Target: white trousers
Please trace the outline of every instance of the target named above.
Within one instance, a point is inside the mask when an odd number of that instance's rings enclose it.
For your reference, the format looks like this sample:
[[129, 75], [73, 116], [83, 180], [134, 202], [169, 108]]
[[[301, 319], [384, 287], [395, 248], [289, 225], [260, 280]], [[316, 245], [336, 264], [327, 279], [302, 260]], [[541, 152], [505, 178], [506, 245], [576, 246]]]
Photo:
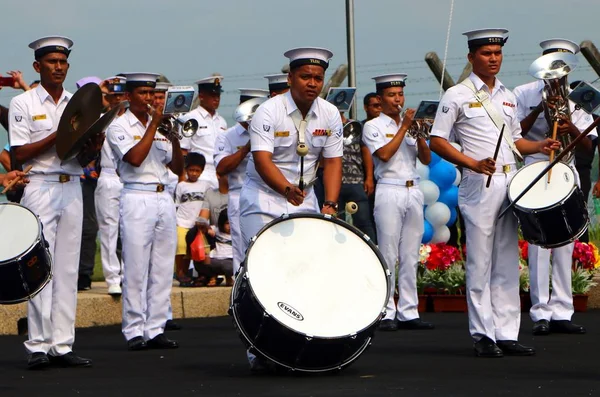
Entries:
[[120, 285], [122, 281], [122, 264], [117, 255], [117, 242], [119, 234], [119, 207], [120, 197], [123, 186], [119, 178], [116, 174], [106, 172], [103, 170], [98, 180], [95, 192], [95, 203], [97, 219], [99, 228], [100, 250], [103, 273], [108, 286], [115, 285]]
[[123, 294], [122, 298], [123, 310], [122, 332], [127, 340], [140, 336], [150, 340], [163, 332], [168, 316], [172, 283], [173, 262], [176, 250], [176, 219], [174, 202], [167, 192], [157, 193], [123, 188], [120, 206], [122, 241], [122, 252], [124, 265]]
[[77, 285], [83, 216], [82, 193], [79, 178], [74, 176], [70, 182], [62, 183], [37, 180], [32, 177], [26, 188], [21, 204], [34, 212], [39, 218], [43, 226], [43, 234], [48, 243], [52, 259], [52, 278], [45, 288], [28, 303], [28, 340], [24, 344], [28, 353], [43, 352], [58, 356], [70, 353], [74, 341], [77, 298]]
[[233, 274], [236, 275], [243, 260], [245, 255], [245, 251], [243, 251], [243, 244], [240, 226], [240, 189], [230, 190], [228, 194], [228, 205], [227, 209], [232, 241], [233, 255]]
[[[386, 312], [385, 319], [391, 320], [396, 318], [401, 321], [408, 321], [418, 318], [418, 295], [416, 287], [416, 279], [420, 244], [424, 232], [423, 215], [424, 196], [418, 186], [409, 187], [377, 183], [375, 197], [374, 214], [377, 230], [378, 246], [385, 260], [392, 277], [389, 287], [389, 300], [386, 306]], [[399, 260], [398, 281], [399, 300], [396, 306], [394, 299], [396, 280], [395, 263]]]
[[493, 340], [517, 340], [520, 323], [520, 314], [517, 219], [511, 212], [497, 220], [499, 212], [508, 205], [507, 186], [515, 172], [507, 174], [499, 173], [494, 174], [489, 188], [485, 187], [487, 176], [466, 171], [459, 187], [459, 205], [466, 227], [466, 279], [469, 325], [471, 335], [476, 341], [485, 336]]

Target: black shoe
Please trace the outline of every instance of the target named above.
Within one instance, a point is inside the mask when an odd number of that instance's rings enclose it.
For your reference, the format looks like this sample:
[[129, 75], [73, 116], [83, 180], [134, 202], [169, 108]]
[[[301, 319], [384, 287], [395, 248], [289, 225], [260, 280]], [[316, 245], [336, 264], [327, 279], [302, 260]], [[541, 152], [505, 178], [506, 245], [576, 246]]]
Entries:
[[132, 351], [136, 351], [143, 350], [147, 348], [147, 344], [141, 336], [137, 336], [127, 341], [128, 350]]
[[90, 276], [80, 274], [78, 280], [78, 291], [83, 291], [90, 290], [91, 288], [91, 280]]
[[398, 329], [398, 325], [396, 320], [387, 319], [383, 320], [382, 320], [378, 326], [378, 330], [383, 331], [397, 331]]
[[52, 364], [57, 365], [64, 367], [92, 367], [92, 360], [85, 358], [80, 357], [72, 352], [68, 353], [60, 356], [54, 356], [50, 355], [49, 357]]
[[533, 330], [533, 335], [548, 335], [550, 332], [550, 328], [548, 320], [539, 320], [534, 323]]
[[152, 339], [148, 340], [147, 343], [148, 348], [159, 349], [174, 349], [179, 347], [178, 342], [173, 340], [168, 339], [164, 333], [158, 335]]
[[575, 324], [568, 320], [550, 320], [550, 332], [556, 333], [575, 334], [585, 334], [587, 330], [583, 326]]
[[170, 331], [175, 331], [180, 330], [182, 329], [181, 325], [180, 325], [173, 320], [167, 320], [164, 329]]
[[489, 338], [484, 336], [478, 341], [474, 343], [474, 349], [476, 357], [498, 358], [503, 357], [503, 351]]
[[535, 355], [535, 348], [526, 346], [520, 344], [516, 341], [505, 340], [501, 341], [499, 339], [496, 343], [497, 345], [502, 351], [505, 355], [516, 356], [528, 356]]
[[418, 330], [430, 330], [435, 328], [435, 326], [431, 323], [423, 321], [419, 318], [417, 318], [412, 320], [406, 321], [398, 321], [397, 324], [397, 328], [399, 329]]
[[50, 363], [50, 361], [46, 353], [40, 352], [36, 352], [31, 354], [30, 355], [27, 363], [28, 369], [34, 370], [41, 369], [47, 367]]

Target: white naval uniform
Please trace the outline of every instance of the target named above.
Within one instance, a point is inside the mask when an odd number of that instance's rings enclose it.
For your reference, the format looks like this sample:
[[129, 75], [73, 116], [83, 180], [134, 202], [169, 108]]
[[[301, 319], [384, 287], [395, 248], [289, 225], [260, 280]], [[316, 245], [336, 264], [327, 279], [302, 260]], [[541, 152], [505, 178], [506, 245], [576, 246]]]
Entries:
[[[251, 155], [249, 152], [245, 159], [239, 164], [237, 168], [228, 174], [228, 183], [229, 187], [228, 198], [228, 216], [230, 227], [233, 251], [233, 274], [236, 274], [243, 259], [245, 254], [243, 250], [244, 245], [242, 241], [242, 237], [240, 227], [240, 212], [239, 201], [241, 189], [244, 182], [247, 164]], [[235, 153], [246, 145], [250, 139], [249, 132], [239, 123], [237, 123], [224, 133], [217, 136], [215, 148], [214, 163], [216, 168], [222, 159]]]
[[218, 181], [216, 175], [216, 171], [213, 159], [213, 155], [217, 136], [227, 130], [227, 125], [225, 119], [216, 112], [212, 115], [202, 107], [198, 106], [197, 108], [191, 111], [182, 117], [182, 120], [188, 120], [192, 118], [198, 121], [198, 129], [194, 135], [190, 138], [183, 138], [181, 141], [181, 148], [193, 152], [201, 153], [205, 157], [206, 163], [204, 170], [199, 179], [209, 181], [211, 188], [218, 188]]
[[[489, 189], [485, 187], [488, 176], [465, 169], [459, 189], [459, 207], [466, 226], [467, 251], [466, 270], [469, 325], [471, 335], [476, 341], [485, 336], [493, 340], [518, 340], [520, 314], [517, 219], [510, 213], [497, 220], [499, 213], [508, 203], [507, 186], [516, 171], [515, 157], [503, 138], [496, 163], [497, 171], [493, 175]], [[473, 91], [462, 84], [457, 84], [446, 91], [439, 105], [431, 135], [448, 139], [452, 130], [461, 144], [465, 155], [476, 160], [493, 158], [500, 131], [476, 100]], [[516, 98], [497, 78], [492, 93], [487, 87], [483, 88], [491, 97], [491, 104], [506, 124], [504, 135], [516, 142], [521, 136], [521, 129], [516, 113]], [[469, 77], [478, 91], [486, 84], [472, 72]]]
[[105, 140], [101, 150], [101, 171], [97, 182], [97, 186], [95, 192], [95, 204], [99, 230], [101, 262], [105, 280], [109, 287], [113, 285], [120, 285], [122, 281], [122, 273], [123, 265], [117, 255], [117, 243], [119, 235], [119, 205], [120, 197], [123, 185], [116, 171], [116, 164], [112, 150], [107, 139]]
[[[62, 166], [54, 146], [23, 165], [33, 165], [29, 175], [30, 182], [25, 188], [21, 204], [31, 210], [39, 217], [43, 227], [44, 236], [49, 245], [49, 250], [52, 256], [52, 278], [45, 288], [28, 303], [28, 340], [24, 344], [29, 353], [42, 352], [57, 356], [69, 353], [74, 342], [77, 295], [77, 285], [83, 216], [82, 194], [79, 178], [83, 170], [75, 158]], [[72, 94], [64, 90], [57, 105], [43, 86], [39, 86], [12, 99], [9, 109], [10, 146], [20, 146], [37, 142], [45, 138], [57, 130], [60, 118]], [[70, 176], [70, 181], [62, 183], [58, 181], [60, 175]]]
[[362, 135], [363, 142], [373, 155], [376, 183], [374, 214], [377, 230], [378, 244], [390, 272], [395, 277], [395, 263], [399, 260], [398, 282], [399, 298], [397, 306], [394, 301], [395, 279], [389, 285], [390, 294], [386, 309], [385, 319], [392, 320], [396, 318], [401, 321], [408, 321], [418, 318], [418, 296], [416, 285], [419, 249], [424, 230], [423, 217], [424, 196], [418, 185], [419, 176], [416, 170], [417, 148], [417, 140], [406, 134], [397, 152], [386, 163], [374, 155], [376, 151], [390, 142], [402, 125], [381, 112], [380, 116], [366, 123]]
[[174, 201], [167, 191], [157, 192], [157, 186], [168, 184], [168, 173], [165, 165], [172, 161], [172, 144], [159, 133], [155, 134], [153, 145], [145, 159], [138, 168], [122, 160], [128, 151], [142, 139], [149, 124], [143, 125], [129, 110], [108, 128], [107, 138], [117, 160], [119, 173], [124, 185], [120, 202], [122, 253], [124, 265], [123, 294], [123, 311], [122, 332], [127, 340], [140, 336], [148, 340], [162, 333], [168, 317], [172, 281], [173, 261], [176, 250], [176, 217]]
[[[530, 314], [533, 321], [546, 320], [571, 320], [574, 311], [573, 307], [571, 277], [572, 255], [575, 243], [570, 244], [550, 250], [532, 244], [528, 245], [528, 265], [530, 276], [530, 292], [532, 303]], [[522, 121], [542, 100], [543, 81], [539, 80], [515, 88], [514, 93], [517, 99], [517, 118]], [[524, 138], [533, 141], [539, 141], [546, 138], [546, 134], [550, 128], [543, 111]], [[575, 110], [574, 103], [570, 102], [571, 121], [581, 131], [585, 130], [593, 121], [592, 117], [582, 110]], [[534, 162], [548, 160], [548, 156], [542, 153], [536, 153], [525, 158], [525, 163], [530, 164]], [[552, 254], [552, 292], [549, 291], [550, 275], [550, 258]], [[579, 176], [572, 160], [570, 165], [579, 185]], [[588, 136], [598, 136], [595, 128]]]
[[[271, 152], [273, 162], [290, 183], [297, 185], [299, 180], [300, 159], [296, 151], [298, 139], [298, 131], [293, 121], [292, 114], [300, 120], [302, 117], [289, 91], [270, 99], [260, 106], [253, 117], [250, 129], [251, 150]], [[249, 241], [267, 223], [285, 213], [310, 212], [319, 212], [319, 206], [312, 186], [305, 189], [307, 193], [303, 203], [299, 206], [290, 205], [284, 196], [271, 189], [262, 179], [256, 170], [253, 157], [249, 158], [246, 170], [247, 177], [240, 193], [240, 226], [245, 253]], [[341, 119], [337, 107], [318, 97], [313, 103], [307, 115], [307, 123], [305, 141], [309, 151], [304, 160], [304, 179], [307, 184], [314, 180], [319, 157], [329, 158], [342, 157], [343, 151]]]

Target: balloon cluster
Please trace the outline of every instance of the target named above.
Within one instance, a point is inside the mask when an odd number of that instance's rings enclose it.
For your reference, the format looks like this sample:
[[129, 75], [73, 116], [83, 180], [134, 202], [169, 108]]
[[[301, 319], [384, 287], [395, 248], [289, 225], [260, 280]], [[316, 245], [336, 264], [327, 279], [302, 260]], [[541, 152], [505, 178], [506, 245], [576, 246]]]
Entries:
[[[424, 233], [422, 239], [422, 243], [437, 243], [441, 242], [446, 243], [450, 238], [450, 233], [449, 226], [451, 226], [456, 222], [457, 216], [456, 208], [458, 204], [458, 186], [461, 180], [461, 175], [457, 168], [449, 162], [440, 158], [437, 154], [431, 151], [431, 161], [429, 165], [424, 165], [417, 159], [417, 171], [420, 177], [419, 187], [424, 195]], [[460, 145], [453, 143], [452, 145], [460, 151], [461, 149]]]

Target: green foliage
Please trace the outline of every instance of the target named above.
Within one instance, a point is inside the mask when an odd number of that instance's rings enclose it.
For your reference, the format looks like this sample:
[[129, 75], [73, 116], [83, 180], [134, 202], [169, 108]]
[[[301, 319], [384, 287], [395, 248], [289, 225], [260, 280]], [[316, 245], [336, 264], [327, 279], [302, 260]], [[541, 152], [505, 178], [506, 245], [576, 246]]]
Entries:
[[593, 273], [581, 268], [576, 268], [578, 269], [572, 270], [572, 292], [574, 295], [579, 294], [587, 294], [592, 287], [598, 284], [593, 281]]

